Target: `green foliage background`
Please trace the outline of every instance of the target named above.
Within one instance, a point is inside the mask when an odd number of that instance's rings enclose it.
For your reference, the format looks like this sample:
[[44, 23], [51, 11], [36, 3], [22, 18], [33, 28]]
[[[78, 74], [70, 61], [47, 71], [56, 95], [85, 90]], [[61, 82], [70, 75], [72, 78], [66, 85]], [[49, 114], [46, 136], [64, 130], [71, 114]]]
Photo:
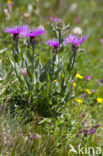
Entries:
[[[8, 49], [4, 52], [0, 54], [0, 60], [2, 60], [2, 64], [0, 66], [0, 76], [4, 81], [0, 81], [0, 100], [1, 104], [0, 113], [0, 154], [5, 155], [29, 155], [46, 156], [53, 155], [57, 156], [63, 155], [67, 156], [70, 148], [70, 144], [77, 148], [78, 144], [86, 145], [90, 147], [92, 146], [95, 148], [99, 145], [102, 149], [103, 135], [103, 103], [99, 104], [96, 100], [97, 96], [103, 98], [103, 84], [99, 88], [96, 81], [103, 78], [103, 44], [100, 43], [100, 38], [103, 38], [103, 0], [77, 0], [79, 1], [71, 0], [43, 0], [27, 0], [23, 1], [19, 0], [15, 0], [10, 14], [11, 18], [7, 21], [4, 11], [7, 7], [6, 2], [8, 1], [4, 0], [0, 1], [0, 5], [1, 9], [0, 14], [0, 50], [1, 50], [7, 47]], [[77, 105], [75, 99], [70, 100], [67, 104], [65, 110], [63, 110], [63, 115], [56, 118], [44, 118], [41, 116], [36, 116], [33, 121], [28, 123], [24, 124], [22, 117], [23, 111], [16, 109], [19, 115], [15, 116], [9, 113], [9, 111], [5, 110], [8, 104], [8, 99], [11, 98], [12, 94], [8, 94], [12, 91], [8, 89], [16, 90], [18, 86], [15, 85], [15, 79], [12, 77], [11, 79], [11, 66], [8, 57], [8, 53], [10, 53], [11, 46], [10, 41], [11, 37], [4, 32], [5, 27], [10, 26], [24, 24], [28, 24], [31, 28], [35, 27], [39, 25], [43, 25], [46, 29], [46, 34], [44, 39], [55, 37], [55, 35], [52, 31], [50, 24], [49, 17], [54, 16], [61, 18], [65, 24], [69, 23], [71, 27], [70, 32], [72, 32], [73, 28], [77, 26], [81, 27], [83, 31], [83, 35], [87, 35], [87, 39], [83, 45], [85, 51], [78, 61], [75, 65], [78, 69], [79, 73], [84, 76], [88, 74], [93, 76], [90, 82], [86, 83], [85, 79], [76, 81], [77, 85], [74, 91], [77, 95], [77, 98], [81, 98], [81, 94], [85, 92], [85, 89], [95, 89], [97, 93], [89, 95], [83, 100], [85, 102], [81, 105]], [[86, 111], [88, 120], [88, 125], [92, 125], [99, 122], [100, 126], [95, 135], [87, 137], [83, 139], [83, 136], [75, 137], [81, 126], [80, 114]], [[47, 61], [51, 54], [52, 48], [51, 48], [45, 46], [40, 48], [40, 56], [43, 58], [43, 62]], [[33, 10], [30, 14], [30, 18], [25, 18], [24, 14], [28, 12], [28, 5], [33, 5]], [[36, 140], [34, 137], [36, 132], [41, 135], [41, 139]], [[75, 20], [78, 15], [81, 19], [81, 21], [78, 25]], [[70, 8], [73, 4], [78, 6], [73, 12]], [[64, 55], [65, 62], [68, 62], [68, 58], [69, 54]], [[25, 120], [30, 118], [24, 114]], [[7, 72], [9, 73], [7, 78], [5, 79]], [[27, 114], [31, 110], [27, 110]], [[32, 111], [30, 115], [32, 115]]]

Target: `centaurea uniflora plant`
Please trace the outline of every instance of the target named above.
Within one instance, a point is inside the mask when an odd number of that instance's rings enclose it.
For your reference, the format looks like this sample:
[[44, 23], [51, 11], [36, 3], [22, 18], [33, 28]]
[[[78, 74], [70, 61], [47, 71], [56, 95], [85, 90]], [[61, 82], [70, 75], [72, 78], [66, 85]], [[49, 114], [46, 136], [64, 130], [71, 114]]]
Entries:
[[68, 67], [68, 71], [70, 69], [71, 71], [74, 65], [77, 52], [80, 45], [86, 40], [86, 36], [84, 36], [80, 38], [77, 36], [71, 34], [64, 39], [64, 43], [65, 47], [66, 45], [71, 43], [72, 45], [72, 49], [73, 53], [71, 58], [70, 59], [70, 63]]
[[58, 52], [59, 44], [59, 40], [57, 39], [49, 39], [51, 40], [47, 40], [46, 43], [47, 44], [52, 47], [54, 47], [54, 51], [57, 53]]
[[21, 33], [25, 33], [28, 29], [28, 26], [27, 25], [23, 25], [19, 26], [16, 25], [12, 27], [7, 27], [5, 28], [5, 32], [7, 32], [11, 34], [12, 34], [13, 38], [14, 41], [18, 41], [20, 39], [20, 35]]
[[[21, 97], [21, 99], [20, 103], [22, 103], [22, 97], [25, 97], [27, 101], [23, 104], [21, 104], [23, 108], [27, 107], [35, 113], [46, 117], [52, 116], [56, 116], [57, 114], [61, 114], [62, 108], [64, 108], [66, 103], [73, 97], [70, 93], [71, 89], [68, 86], [69, 82], [71, 87], [71, 83], [70, 83], [73, 79], [71, 77], [71, 72], [73, 68], [74, 64], [76, 60], [76, 55], [80, 45], [81, 44], [85, 41], [86, 37], [84, 36], [80, 38], [76, 36], [72, 35], [67, 36], [69, 37], [64, 38], [64, 32], [68, 30], [70, 28], [69, 25], [64, 26], [60, 23], [56, 25], [52, 25], [53, 27], [53, 31], [58, 32], [58, 36], [54, 37], [56, 38], [46, 40], [45, 44], [41, 44], [39, 45], [43, 46], [49, 48], [49, 45], [53, 51], [52, 55], [45, 64], [44, 62], [43, 64], [43, 60], [44, 59], [40, 58], [39, 50], [37, 45], [37, 41], [39, 37], [45, 35], [45, 30], [43, 26], [40, 26], [31, 30], [27, 25], [22, 26], [6, 27], [5, 32], [12, 34], [13, 38], [13, 42], [16, 43], [16, 44], [18, 51], [14, 48], [13, 51], [13, 56], [17, 53], [18, 58], [18, 62], [15, 59], [10, 52], [9, 54], [9, 58], [18, 79], [18, 85], [17, 94], [19, 89], [19, 95], [17, 96]], [[72, 55], [70, 58], [68, 65], [64, 63], [63, 56], [65, 52], [65, 48], [69, 51], [68, 45], [71, 45]], [[22, 42], [19, 41], [26, 39], [26, 43], [21, 46]], [[65, 68], [65, 66], [67, 66], [70, 68]], [[9, 102], [12, 103], [12, 100]], [[46, 53], [45, 56], [46, 58]], [[15, 92], [14, 95], [16, 94]]]

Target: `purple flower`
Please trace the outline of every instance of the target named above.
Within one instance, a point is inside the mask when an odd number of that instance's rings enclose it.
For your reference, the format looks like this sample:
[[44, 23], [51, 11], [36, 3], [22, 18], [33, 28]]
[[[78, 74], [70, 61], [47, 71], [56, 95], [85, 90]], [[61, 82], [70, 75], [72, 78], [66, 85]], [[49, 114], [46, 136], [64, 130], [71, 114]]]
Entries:
[[88, 136], [89, 132], [88, 130], [84, 129], [83, 132], [84, 132], [84, 136]]
[[80, 23], [81, 19], [78, 15], [76, 18], [76, 23]]
[[92, 92], [90, 93], [95, 93], [97, 91], [94, 89], [90, 91]]
[[21, 33], [21, 36], [24, 37], [30, 37], [35, 38], [37, 36], [44, 35], [45, 34], [45, 30], [44, 27], [38, 27], [32, 30], [32, 31], [29, 29], [27, 29], [27, 31]]
[[50, 46], [55, 47], [53, 48], [58, 48], [59, 46], [59, 40], [57, 39], [51, 39], [45, 42], [45, 43], [49, 45]]
[[82, 96], [84, 99], [86, 97], [86, 93], [83, 93]]
[[86, 75], [85, 78], [88, 82], [92, 77], [91, 75]]
[[98, 87], [100, 87], [102, 85], [101, 81], [97, 80]]
[[14, 35], [17, 34], [19, 34], [28, 30], [28, 26], [27, 25], [23, 25], [19, 26], [15, 25], [14, 27], [9, 27], [5, 28], [5, 32], [7, 32]]
[[82, 124], [84, 124], [88, 121], [86, 120], [84, 120], [83, 119]]
[[59, 18], [57, 18], [53, 16], [50, 16], [50, 20], [56, 22], [60, 22], [62, 20]]
[[95, 134], [96, 130], [95, 128], [91, 128], [89, 132], [89, 134]]
[[80, 119], [81, 118], [86, 116], [86, 113], [81, 113]]
[[80, 130], [79, 133], [82, 133], [83, 131], [84, 130]]
[[103, 78], [99, 79], [101, 80], [97, 80], [98, 86], [99, 88], [101, 86], [103, 82]]
[[72, 43], [73, 45], [78, 46], [83, 43], [86, 39], [86, 36], [84, 36], [80, 38], [77, 37], [79, 36], [75, 36], [71, 34], [69, 36], [65, 38], [64, 43], [64, 45], [67, 45], [68, 43]]
[[101, 78], [100, 81], [101, 82], [103, 83], [103, 78]]
[[8, 6], [9, 6], [13, 5], [13, 1], [12, 0], [8, 0], [7, 5]]
[[79, 134], [76, 134], [76, 137], [79, 137]]
[[95, 124], [94, 128], [97, 128], [101, 126], [99, 124]]
[[103, 38], [100, 39], [101, 44], [103, 44]]

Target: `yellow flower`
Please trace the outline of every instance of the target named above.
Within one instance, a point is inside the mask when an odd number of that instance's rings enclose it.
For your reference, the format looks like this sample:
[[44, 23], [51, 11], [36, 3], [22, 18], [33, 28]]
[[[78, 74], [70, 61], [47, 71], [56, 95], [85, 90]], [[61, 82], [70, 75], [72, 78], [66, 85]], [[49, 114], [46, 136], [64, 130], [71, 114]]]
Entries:
[[91, 94], [91, 90], [89, 89], [85, 89], [86, 93]]
[[76, 102], [81, 103], [82, 103], [84, 102], [80, 99], [75, 98]]
[[103, 102], [103, 98], [97, 98], [97, 101], [98, 103], [102, 103]]
[[76, 83], [73, 83], [73, 87], [76, 87]]
[[11, 4], [14, 3], [10, 0], [8, 0], [8, 4]]
[[83, 75], [82, 77], [81, 75], [77, 73], [76, 76], [78, 78], [83, 79]]

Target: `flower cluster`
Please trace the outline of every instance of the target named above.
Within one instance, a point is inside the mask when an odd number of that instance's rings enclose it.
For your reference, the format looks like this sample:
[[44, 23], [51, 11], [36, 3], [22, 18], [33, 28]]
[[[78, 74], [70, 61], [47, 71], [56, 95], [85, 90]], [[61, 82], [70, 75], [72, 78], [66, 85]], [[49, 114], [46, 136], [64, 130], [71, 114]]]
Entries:
[[7, 32], [13, 35], [14, 39], [15, 40], [19, 40], [20, 37], [26, 37], [35, 38], [37, 36], [44, 35], [45, 34], [45, 30], [44, 27], [38, 27], [32, 30], [30, 30], [30, 28], [26, 25], [21, 25], [23, 26], [19, 26], [9, 27], [5, 28], [5, 32]]
[[[85, 135], [83, 136], [85, 137], [89, 135], [92, 135], [96, 133], [96, 129], [101, 126], [99, 124], [95, 124], [95, 125], [91, 127], [89, 126], [84, 126], [85, 127], [80, 130], [79, 131], [77, 135], [75, 136], [77, 137], [81, 134]], [[85, 117], [86, 115], [85, 111], [84, 113], [81, 113], [80, 119]], [[82, 124], [83, 125], [86, 123], [87, 123], [87, 119], [85, 119], [81, 122]]]
[[89, 129], [83, 129], [79, 131], [79, 133], [83, 133], [85, 135], [83, 136], [87, 136], [91, 134], [92, 134], [92, 135], [96, 133], [96, 128], [91, 128]]
[[[15, 25], [14, 27], [9, 27], [5, 28], [5, 32], [7, 32], [13, 35], [14, 39], [15, 40], [19, 40], [20, 37], [28, 37], [30, 38], [30, 42], [33, 42], [33, 39], [37, 37], [38, 36], [43, 35], [45, 34], [45, 30], [43, 26], [42, 26], [35, 28], [32, 30], [26, 25], [23, 25], [19, 26]], [[73, 45], [78, 46], [84, 42], [86, 38], [85, 36], [84, 36], [80, 38], [77, 37], [79, 36], [70, 35], [64, 39], [64, 45], [67, 45], [68, 43], [72, 43]], [[55, 49], [59, 48], [59, 40], [57, 39], [51, 39], [47, 41], [46, 40], [46, 44], [48, 44], [50, 46], [54, 47]], [[57, 19], [54, 20], [60, 21], [60, 19], [57, 20]], [[55, 19], [52, 17], [51, 17], [51, 18]]]

